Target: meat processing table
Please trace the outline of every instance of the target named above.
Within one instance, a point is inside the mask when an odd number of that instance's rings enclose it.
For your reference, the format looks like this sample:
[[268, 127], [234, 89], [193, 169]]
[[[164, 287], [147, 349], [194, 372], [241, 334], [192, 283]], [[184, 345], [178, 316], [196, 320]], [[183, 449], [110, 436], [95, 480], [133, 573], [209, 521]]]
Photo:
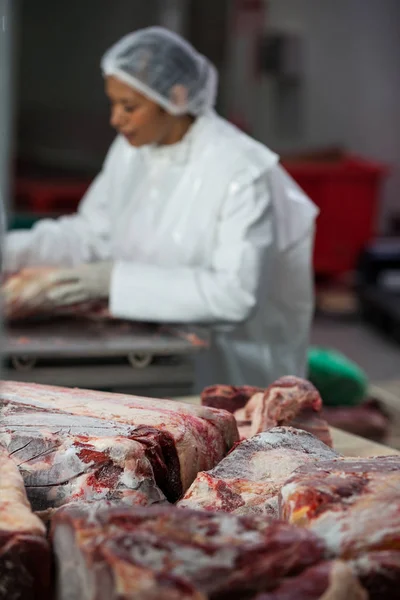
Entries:
[[68, 317], [47, 321], [36, 321], [8, 327], [3, 345], [3, 355], [4, 359], [3, 378], [36, 383], [130, 392], [152, 396], [171, 396], [190, 393], [194, 375], [193, 356], [196, 352], [206, 350], [209, 344], [209, 334], [207, 328], [178, 326], [165, 326], [108, 320], [78, 319]]
[[[388, 446], [374, 442], [359, 436], [331, 427], [330, 426], [333, 442], [333, 446], [337, 451], [345, 456], [357, 456], [364, 457], [390, 455], [399, 455], [400, 451]], [[176, 398], [177, 400], [191, 404], [200, 404], [200, 396], [187, 396]]]

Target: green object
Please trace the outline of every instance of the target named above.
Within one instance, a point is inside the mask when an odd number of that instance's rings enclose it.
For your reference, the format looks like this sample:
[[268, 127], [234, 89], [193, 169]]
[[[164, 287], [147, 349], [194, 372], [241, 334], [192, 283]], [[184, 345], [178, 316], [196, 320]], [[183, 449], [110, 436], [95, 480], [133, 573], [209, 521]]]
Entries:
[[18, 213], [12, 216], [8, 225], [8, 230], [23, 229], [30, 229], [33, 225], [37, 221], [41, 218], [36, 215], [28, 213]]
[[354, 363], [338, 352], [328, 349], [318, 347], [314, 347], [309, 349], [308, 358], [308, 378], [318, 390], [325, 405], [328, 406], [353, 406], [357, 405], [365, 399], [368, 387], [368, 379], [365, 373]]

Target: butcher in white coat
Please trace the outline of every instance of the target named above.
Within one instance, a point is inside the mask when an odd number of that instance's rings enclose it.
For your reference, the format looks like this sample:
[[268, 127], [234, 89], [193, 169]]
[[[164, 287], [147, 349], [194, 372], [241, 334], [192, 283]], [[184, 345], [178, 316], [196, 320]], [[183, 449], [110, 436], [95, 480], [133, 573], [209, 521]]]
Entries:
[[112, 47], [101, 60], [105, 88], [111, 104], [111, 123], [118, 135], [111, 146], [102, 169], [81, 202], [77, 214], [59, 219], [39, 221], [32, 230], [9, 232], [5, 246], [5, 271], [14, 272], [26, 267], [53, 266], [58, 269], [40, 274], [24, 295], [25, 303], [50, 308], [88, 300], [107, 299], [113, 317], [148, 322], [209, 324], [213, 333], [212, 350], [198, 357], [196, 388], [215, 383], [265, 386], [284, 374], [304, 376], [313, 303], [312, 256], [316, 208], [280, 165], [277, 155], [214, 113], [218, 74], [209, 61], [181, 38], [161, 28], [153, 27], [129, 34]]

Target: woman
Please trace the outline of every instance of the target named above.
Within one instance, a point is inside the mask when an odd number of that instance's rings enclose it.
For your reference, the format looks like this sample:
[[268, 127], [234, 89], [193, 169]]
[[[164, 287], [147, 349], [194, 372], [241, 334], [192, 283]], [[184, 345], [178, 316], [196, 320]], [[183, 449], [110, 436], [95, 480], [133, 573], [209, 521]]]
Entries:
[[75, 215], [59, 219], [41, 221], [30, 231], [11, 232], [6, 238], [5, 259], [7, 271], [17, 271], [25, 267], [56, 266], [58, 270], [41, 272], [24, 295], [27, 304], [54, 307], [87, 300], [108, 299], [110, 311], [115, 317], [150, 322], [209, 323], [213, 329], [213, 348], [197, 362], [197, 389], [212, 383], [249, 384], [263, 387], [283, 374], [304, 375], [313, 301], [311, 262], [316, 208], [279, 165], [276, 154], [230, 125], [213, 111], [217, 86], [217, 70], [180, 37], [155, 26], [125, 36], [105, 54], [101, 62], [106, 92], [111, 104], [111, 124], [118, 134], [109, 151], [102, 170], [89, 189]]

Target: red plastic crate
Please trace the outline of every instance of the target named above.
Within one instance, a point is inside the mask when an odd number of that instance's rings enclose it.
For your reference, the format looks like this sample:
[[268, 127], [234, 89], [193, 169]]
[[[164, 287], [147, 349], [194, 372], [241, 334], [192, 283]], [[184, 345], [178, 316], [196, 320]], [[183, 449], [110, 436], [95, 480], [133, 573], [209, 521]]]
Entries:
[[47, 179], [43, 178], [39, 179], [26, 177], [17, 177], [15, 184], [15, 204], [17, 209], [29, 210], [30, 212], [42, 214], [50, 213], [53, 214], [62, 214], [75, 212], [80, 201], [91, 183], [90, 179], [77, 180], [75, 179]]
[[385, 166], [355, 157], [348, 156], [336, 161], [284, 161], [283, 165], [300, 186], [320, 209], [317, 226], [314, 255], [314, 266], [316, 274], [337, 275], [354, 270], [361, 250], [375, 236], [381, 187], [382, 182], [389, 169]]

